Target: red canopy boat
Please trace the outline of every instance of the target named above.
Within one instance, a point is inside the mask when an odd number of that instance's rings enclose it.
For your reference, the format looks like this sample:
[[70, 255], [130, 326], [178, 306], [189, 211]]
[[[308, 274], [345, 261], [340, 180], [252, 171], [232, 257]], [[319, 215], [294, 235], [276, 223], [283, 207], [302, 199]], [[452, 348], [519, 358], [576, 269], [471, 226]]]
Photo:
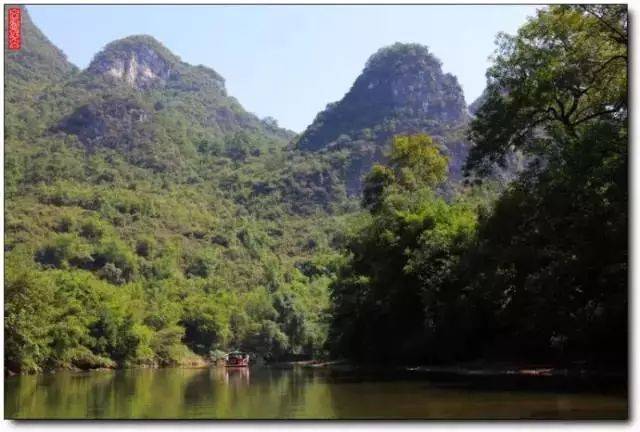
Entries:
[[249, 354], [241, 352], [232, 352], [227, 355], [225, 361], [225, 367], [249, 367]]

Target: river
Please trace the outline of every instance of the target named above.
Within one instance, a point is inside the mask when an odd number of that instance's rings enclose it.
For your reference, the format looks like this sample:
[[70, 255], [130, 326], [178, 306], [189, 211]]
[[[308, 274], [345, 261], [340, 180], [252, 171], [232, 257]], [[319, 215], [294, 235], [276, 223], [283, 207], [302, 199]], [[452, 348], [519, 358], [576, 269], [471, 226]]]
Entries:
[[5, 418], [20, 419], [536, 419], [627, 419], [628, 405], [626, 393], [602, 388], [600, 384], [569, 385], [536, 377], [525, 380], [518, 378], [501, 379], [482, 377], [435, 377], [417, 372], [356, 372], [301, 368], [278, 369], [265, 367], [234, 369], [215, 367], [206, 369], [138, 369], [79, 372], [64, 371], [53, 374], [9, 377], [5, 379]]

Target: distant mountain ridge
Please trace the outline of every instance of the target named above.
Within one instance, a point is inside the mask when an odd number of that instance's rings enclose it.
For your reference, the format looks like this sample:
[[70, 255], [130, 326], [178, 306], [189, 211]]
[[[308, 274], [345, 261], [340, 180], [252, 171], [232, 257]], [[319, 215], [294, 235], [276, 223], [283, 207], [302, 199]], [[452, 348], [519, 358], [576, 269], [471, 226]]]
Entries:
[[[443, 72], [441, 62], [423, 45], [398, 43], [381, 49], [372, 55], [349, 91], [340, 101], [328, 105], [298, 138], [293, 132], [282, 128], [271, 118], [260, 119], [243, 108], [237, 100], [227, 94], [224, 78], [210, 67], [189, 65], [150, 35], [135, 35], [113, 41], [98, 52], [85, 70], [79, 71], [32, 23], [24, 9], [25, 28], [33, 28], [21, 57], [10, 67], [19, 68], [22, 60], [32, 65], [55, 65], [53, 74], [16, 73], [8, 75], [7, 86], [12, 87], [18, 77], [27, 77], [29, 83], [39, 82], [41, 87], [55, 85], [47, 91], [47, 101], [58, 106], [56, 110], [35, 106], [43, 112], [40, 120], [53, 133], [74, 137], [80, 146], [90, 154], [102, 149], [118, 152], [135, 165], [160, 171], [189, 172], [204, 157], [222, 155], [240, 161], [277, 147], [282, 149], [291, 143], [289, 154], [300, 152], [303, 159], [322, 160], [332, 166], [307, 177], [309, 188], [318, 179], [332, 178], [331, 187], [323, 180], [312, 188], [317, 191], [324, 188], [334, 189], [342, 183], [351, 197], [360, 195], [363, 178], [374, 163], [385, 161], [392, 136], [399, 134], [426, 133], [433, 136], [449, 159], [450, 184], [461, 181], [469, 146], [464, 132], [470, 116], [462, 90], [455, 76]], [[8, 90], [8, 97], [24, 93]]]
[[[63, 52], [49, 41], [33, 23], [26, 8], [22, 7], [22, 21], [23, 41], [22, 48], [17, 51], [5, 49], [5, 89], [8, 100], [34, 97], [60, 100], [58, 113], [71, 117], [54, 126], [54, 131], [76, 133], [83, 138], [98, 131], [93, 124], [86, 124], [93, 132], [82, 132], [78, 121], [81, 117], [91, 120], [87, 113], [105, 105], [104, 100], [114, 99], [129, 100], [131, 105], [145, 105], [149, 115], [145, 117], [153, 123], [153, 113], [162, 110], [177, 111], [187, 123], [195, 123], [191, 129], [198, 129], [209, 143], [240, 132], [259, 134], [271, 139], [281, 141], [283, 146], [295, 136], [293, 132], [280, 128], [272, 118], [262, 120], [242, 107], [236, 99], [226, 93], [224, 78], [212, 69], [204, 66], [193, 66], [184, 62], [153, 37], [146, 35], [135, 35], [111, 42], [95, 55], [88, 67], [81, 71], [67, 60]], [[75, 125], [67, 130], [68, 119]], [[66, 111], [70, 108], [79, 112], [74, 114]], [[39, 93], [48, 87], [46, 96]], [[16, 105], [12, 109], [21, 109]]]
[[[271, 118], [262, 120], [244, 109], [237, 100], [227, 94], [223, 78], [212, 69], [202, 66], [193, 66], [183, 62], [153, 37], [145, 35], [132, 36], [112, 42], [97, 54], [87, 68], [82, 72], [66, 61], [66, 57], [45, 38], [34, 26], [25, 43], [24, 51], [18, 56], [6, 51], [9, 67], [7, 83], [9, 97], [24, 97], [26, 91], [38, 91], [31, 97], [46, 98], [60, 107], [56, 111], [47, 110], [46, 114], [54, 124], [50, 126], [50, 131], [77, 137], [80, 143], [91, 153], [102, 148], [118, 151], [134, 164], [157, 170], [179, 170], [194, 164], [200, 155], [210, 153], [233, 154], [240, 159], [251, 152], [258, 152], [270, 147], [284, 147], [296, 134], [281, 127]], [[25, 9], [23, 15], [27, 30], [33, 25]], [[40, 103], [35, 109], [44, 109]]]

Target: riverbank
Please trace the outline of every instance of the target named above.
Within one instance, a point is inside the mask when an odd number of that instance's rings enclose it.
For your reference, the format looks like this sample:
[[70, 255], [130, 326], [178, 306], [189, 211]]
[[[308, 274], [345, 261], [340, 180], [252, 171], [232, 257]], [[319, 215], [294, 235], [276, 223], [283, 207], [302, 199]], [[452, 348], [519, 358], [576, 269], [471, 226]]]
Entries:
[[[251, 365], [279, 369], [304, 368], [346, 373], [380, 371], [415, 373], [430, 377], [446, 377], [450, 376], [465, 377], [520, 377], [565, 378], [575, 379], [584, 378], [613, 379], [617, 381], [626, 380], [628, 375], [626, 371], [602, 368], [589, 367], [582, 365], [568, 366], [557, 366], [546, 364], [484, 363], [467, 363], [447, 365], [388, 366], [372, 364], [357, 364], [344, 359], [334, 360], [317, 360], [274, 362], [255, 361]], [[207, 368], [224, 365], [220, 360], [214, 360], [198, 355], [194, 355], [185, 358], [175, 364], [166, 364], [150, 363], [118, 366], [90, 368], [83, 368], [72, 366], [55, 368], [35, 373], [36, 374], [66, 371], [85, 372], [123, 369], [202, 368]], [[34, 373], [23, 372], [23, 373], [5, 370], [5, 376], [30, 375]]]
[[514, 376], [547, 377], [580, 377], [591, 376], [614, 377], [621, 378], [627, 376], [626, 372], [608, 369], [583, 367], [579, 366], [573, 367], [557, 367], [546, 365], [526, 365], [505, 364], [501, 365], [464, 365], [442, 366], [428, 366], [406, 367], [405, 370], [435, 374], [454, 374], [466, 376]]
[[384, 380], [409, 382], [416, 380], [427, 382], [432, 386], [469, 391], [489, 390], [494, 391], [518, 391], [525, 390], [539, 392], [578, 393], [593, 392], [627, 397], [628, 391], [628, 374], [623, 369], [588, 367], [582, 364], [566, 365], [499, 363], [474, 363], [439, 365], [387, 366], [365, 364], [356, 364], [343, 360], [336, 361], [314, 361], [281, 363], [276, 366], [280, 369], [290, 369], [299, 368], [315, 370], [338, 381], [345, 380], [361, 382], [368, 382]]
[[109, 364], [104, 364], [96, 367], [92, 366], [82, 367], [72, 364], [50, 368], [39, 371], [15, 371], [8, 369], [4, 369], [5, 376], [33, 375], [44, 374], [53, 374], [64, 371], [77, 372], [103, 371], [108, 370], [131, 369], [151, 369], [174, 368], [207, 368], [215, 365], [219, 361], [209, 359], [205, 357], [194, 354], [184, 358], [173, 364], [162, 364], [157, 362], [153, 362], [119, 365], [115, 363]]
[[269, 366], [282, 368], [297, 367], [353, 370], [358, 369], [388, 369], [412, 371], [431, 373], [448, 373], [464, 375], [511, 375], [534, 376], [558, 376], [600, 374], [615, 376], [624, 376], [627, 372], [582, 366], [557, 366], [546, 364], [487, 363], [459, 363], [447, 365], [388, 366], [373, 364], [358, 364], [343, 360], [309, 360], [305, 361], [278, 362], [269, 364]]

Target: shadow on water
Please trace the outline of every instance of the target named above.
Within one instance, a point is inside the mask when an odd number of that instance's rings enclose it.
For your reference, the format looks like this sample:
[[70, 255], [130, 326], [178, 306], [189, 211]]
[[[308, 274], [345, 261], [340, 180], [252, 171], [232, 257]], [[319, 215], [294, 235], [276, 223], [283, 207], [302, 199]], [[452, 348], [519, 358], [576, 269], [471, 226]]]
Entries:
[[343, 371], [304, 368], [278, 369], [263, 367], [233, 369], [214, 367], [206, 369], [143, 369], [85, 372], [63, 372], [47, 375], [10, 377], [5, 382], [5, 415], [9, 418], [32, 419], [276, 419], [304, 418], [309, 419], [505, 419], [532, 418], [565, 419], [624, 419], [628, 417], [627, 393], [616, 392], [609, 386], [586, 379], [576, 381], [557, 377], [461, 376], [413, 371], [383, 370], [357, 370]]
[[338, 418], [378, 419], [382, 418], [405, 419], [615, 419], [623, 420], [628, 418], [627, 381], [623, 376], [602, 377], [566, 375], [540, 376], [509, 374], [495, 374], [443, 372], [397, 369], [363, 368], [351, 371], [333, 371], [328, 373], [324, 380], [331, 383], [331, 399]]
[[453, 371], [423, 370], [413, 370], [401, 368], [392, 369], [376, 368], [371, 367], [343, 371], [337, 370], [327, 371], [323, 377], [329, 382], [336, 383], [352, 383], [408, 381], [423, 382], [428, 389], [433, 387], [488, 391], [515, 391], [569, 393], [590, 393], [621, 395], [626, 396], [627, 392], [628, 377], [623, 375], [556, 374], [552, 375], [544, 375], [505, 373], [486, 373], [474, 372], [462, 373]]

